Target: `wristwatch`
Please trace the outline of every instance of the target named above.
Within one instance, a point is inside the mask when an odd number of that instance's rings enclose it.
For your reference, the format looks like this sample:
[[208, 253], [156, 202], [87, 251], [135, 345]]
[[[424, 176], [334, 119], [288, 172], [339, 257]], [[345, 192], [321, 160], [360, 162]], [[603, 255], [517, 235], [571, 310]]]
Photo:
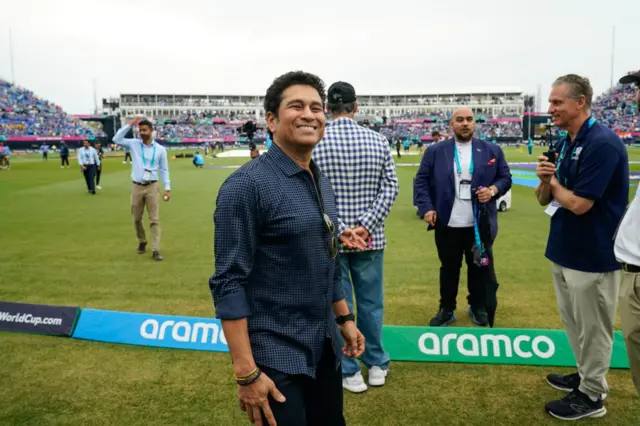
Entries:
[[349, 313], [349, 314], [336, 317], [336, 323], [339, 325], [343, 325], [348, 321], [355, 321], [355, 317], [353, 313]]

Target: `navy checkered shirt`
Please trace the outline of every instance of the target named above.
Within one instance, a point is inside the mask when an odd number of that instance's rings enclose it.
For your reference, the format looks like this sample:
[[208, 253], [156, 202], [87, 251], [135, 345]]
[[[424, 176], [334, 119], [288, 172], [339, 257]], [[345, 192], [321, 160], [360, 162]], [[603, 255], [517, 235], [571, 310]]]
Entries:
[[[383, 135], [358, 125], [355, 121], [349, 118], [339, 118], [328, 125], [323, 139], [314, 149], [313, 158], [318, 166], [329, 179], [335, 191], [339, 218], [338, 232], [342, 233], [348, 227], [364, 226], [369, 232], [371, 236], [372, 249], [377, 250], [386, 248], [386, 243], [384, 222], [399, 192], [399, 184], [388, 141]], [[341, 245], [341, 252], [353, 252], [357, 249], [348, 249]]]
[[321, 356], [325, 339], [331, 338], [336, 352], [336, 369], [340, 362], [340, 346], [337, 339], [338, 333], [332, 303], [344, 299], [338, 257], [331, 259], [331, 236], [323, 219], [322, 208], [335, 224], [337, 217], [335, 198], [330, 182], [312, 161], [311, 168], [314, 172], [321, 200], [319, 200], [312, 175], [298, 165], [274, 144], [269, 151], [245, 165], [229, 176], [220, 188], [214, 215], [215, 233], [214, 238], [215, 272], [209, 281], [217, 317], [224, 321], [247, 318], [250, 343], [256, 364], [272, 368], [288, 374], [301, 374], [315, 377], [316, 368]]

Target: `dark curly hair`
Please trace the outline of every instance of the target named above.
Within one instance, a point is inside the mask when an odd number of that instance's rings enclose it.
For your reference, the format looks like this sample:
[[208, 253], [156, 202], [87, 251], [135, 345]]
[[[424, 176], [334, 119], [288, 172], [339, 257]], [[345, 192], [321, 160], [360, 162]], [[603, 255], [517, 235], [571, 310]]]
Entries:
[[276, 118], [278, 115], [278, 111], [282, 98], [282, 93], [288, 88], [294, 85], [305, 85], [313, 87], [319, 94], [324, 108], [326, 98], [324, 82], [316, 75], [300, 71], [293, 71], [282, 75], [275, 79], [271, 85], [267, 90], [264, 101], [265, 114], [271, 112]]

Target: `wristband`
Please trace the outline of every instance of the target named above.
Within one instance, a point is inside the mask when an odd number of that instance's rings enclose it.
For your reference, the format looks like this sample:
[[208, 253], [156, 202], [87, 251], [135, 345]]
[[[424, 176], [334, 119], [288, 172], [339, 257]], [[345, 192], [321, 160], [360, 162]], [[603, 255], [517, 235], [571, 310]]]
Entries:
[[259, 379], [262, 373], [257, 367], [253, 372], [246, 376], [239, 377], [237, 376], [235, 377], [237, 385], [244, 386], [250, 385]]

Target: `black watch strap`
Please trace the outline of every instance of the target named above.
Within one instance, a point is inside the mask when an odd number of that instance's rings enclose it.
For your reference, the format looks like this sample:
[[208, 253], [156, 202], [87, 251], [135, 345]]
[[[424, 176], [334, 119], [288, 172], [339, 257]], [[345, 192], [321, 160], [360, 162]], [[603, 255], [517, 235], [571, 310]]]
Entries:
[[348, 321], [355, 321], [355, 316], [353, 313], [349, 313], [349, 314], [336, 317], [336, 321], [338, 325], [342, 325], [346, 323]]

